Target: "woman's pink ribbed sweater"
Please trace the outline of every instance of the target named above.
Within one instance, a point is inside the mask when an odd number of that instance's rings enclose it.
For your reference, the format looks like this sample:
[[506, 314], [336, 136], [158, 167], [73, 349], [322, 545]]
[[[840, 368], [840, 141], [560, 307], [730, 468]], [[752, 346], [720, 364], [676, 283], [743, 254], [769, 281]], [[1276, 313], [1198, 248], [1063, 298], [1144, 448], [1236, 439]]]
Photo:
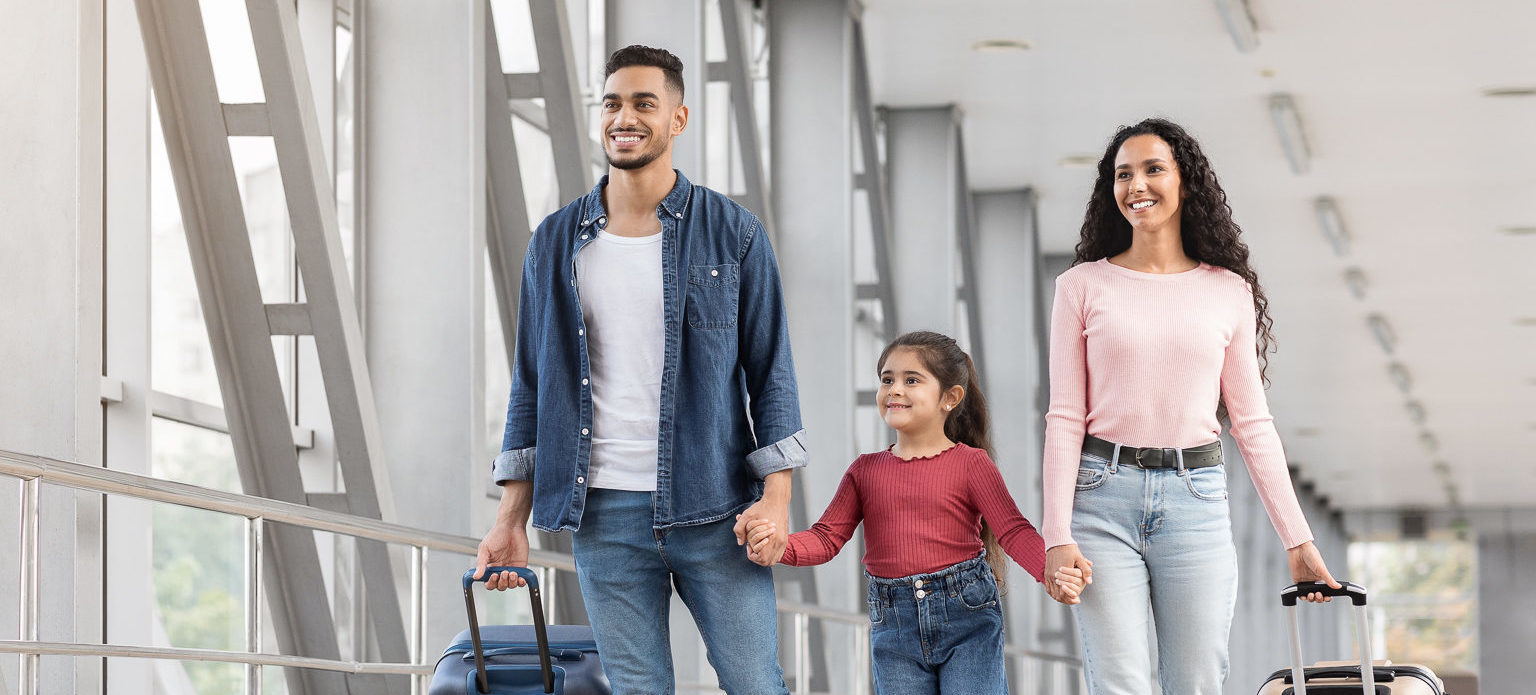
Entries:
[[1221, 432], [1216, 412], [1219, 397], [1225, 399], [1233, 435], [1271, 521], [1287, 549], [1313, 539], [1294, 493], [1281, 443], [1269, 412], [1257, 363], [1253, 298], [1245, 280], [1230, 271], [1203, 263], [1193, 270], [1171, 274], [1142, 273], [1102, 261], [1077, 265], [1057, 278], [1050, 337], [1050, 397], [1044, 449], [1044, 507], [1042, 533], [1047, 548], [1074, 542], [1069, 529], [1084, 433], [1129, 446], [1187, 448], [1216, 440]]

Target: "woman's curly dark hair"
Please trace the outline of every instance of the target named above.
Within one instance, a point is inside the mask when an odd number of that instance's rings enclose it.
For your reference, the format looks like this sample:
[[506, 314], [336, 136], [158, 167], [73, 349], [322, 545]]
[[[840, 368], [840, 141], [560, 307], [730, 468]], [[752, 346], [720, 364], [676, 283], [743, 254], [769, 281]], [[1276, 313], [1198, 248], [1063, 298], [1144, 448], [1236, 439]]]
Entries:
[[1177, 124], [1161, 118], [1148, 118], [1134, 125], [1119, 128], [1109, 143], [1097, 167], [1097, 178], [1086, 210], [1073, 265], [1118, 255], [1131, 247], [1133, 229], [1120, 210], [1114, 194], [1115, 159], [1121, 146], [1132, 137], [1145, 134], [1155, 135], [1170, 146], [1182, 184], [1181, 231], [1183, 250], [1192, 259], [1229, 270], [1246, 281], [1252, 292], [1256, 317], [1256, 342], [1261, 374], [1267, 386], [1268, 353], [1273, 351], [1272, 319], [1269, 315], [1267, 299], [1249, 262], [1249, 249], [1241, 238], [1241, 229], [1232, 218], [1232, 209], [1214, 171], [1195, 138]]

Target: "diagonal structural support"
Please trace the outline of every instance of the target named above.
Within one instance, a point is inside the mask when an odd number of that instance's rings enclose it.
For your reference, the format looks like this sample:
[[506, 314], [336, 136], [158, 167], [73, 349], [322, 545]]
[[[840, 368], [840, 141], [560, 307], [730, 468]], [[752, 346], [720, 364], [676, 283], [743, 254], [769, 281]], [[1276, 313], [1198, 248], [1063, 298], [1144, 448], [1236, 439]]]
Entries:
[[[318, 121], [292, 3], [281, 0], [248, 0], [247, 5], [266, 104], [220, 105], [199, 5], [195, 0], [138, 0], [137, 6], [196, 277], [243, 487], [248, 493], [302, 504], [307, 500], [270, 336], [303, 331], [314, 335], [346, 493], [346, 506], [352, 514], [385, 519], [393, 516], [371, 386], [362, 350], [362, 335], [340, 243], [332, 185], [322, 151]], [[227, 136], [265, 134], [273, 136], [306, 297], [302, 310], [288, 305], [269, 310], [262, 301]], [[274, 524], [266, 534], [263, 573], [280, 648], [284, 653], [335, 659], [340, 653], [313, 532]], [[411, 660], [387, 549], [382, 543], [358, 541], [379, 656], [390, 661]], [[407, 679], [290, 669], [285, 675], [291, 693], [407, 692]]]
[[[255, 268], [206, 37], [197, 0], [137, 0], [138, 15], [193, 266], [243, 487], [246, 493], [303, 504], [304, 491]], [[337, 659], [339, 652], [313, 533], [274, 524], [264, 546], [270, 559], [265, 568], [266, 591], [280, 648], [283, 653]], [[286, 673], [289, 691], [297, 695], [349, 692], [343, 675], [292, 670]]]
[[[372, 385], [367, 369], [362, 332], [341, 243], [332, 182], [322, 148], [319, 121], [303, 53], [294, 5], [283, 0], [247, 0], [247, 7], [280, 170], [323, 383], [331, 417], [335, 444], [350, 513], [371, 518], [394, 519], [393, 502]], [[412, 661], [387, 546], [381, 543], [359, 540], [357, 545], [374, 635], [383, 660]], [[393, 678], [391, 691], [401, 692], [408, 687], [406, 679]]]
[[[543, 71], [536, 75], [503, 75], [495, 23], [487, 1], [485, 54], [486, 64], [486, 121], [488, 209], [487, 247], [507, 361], [510, 366], [514, 357], [522, 262], [525, 250], [532, 236], [517, 147], [512, 126], [510, 100], [529, 96], [526, 90], [536, 87], [543, 94], [545, 80]], [[578, 582], [572, 573], [560, 573], [555, 576], [552, 594], [553, 609], [552, 620], [569, 624], [586, 623], [586, 613]], [[568, 554], [572, 550], [570, 534], [555, 534], [539, 531], [539, 548]], [[537, 40], [544, 44], [558, 42], [566, 46], [548, 49], [552, 55], [570, 56], [569, 34], [542, 37]], [[559, 132], [586, 142], [584, 118], [577, 112], [580, 121]], [[577, 152], [567, 163], [567, 168], [579, 167], [588, 172], [583, 154]], [[582, 194], [589, 189], [588, 178], [580, 181]], [[561, 91], [575, 91], [575, 84], [568, 84]], [[562, 151], [556, 147], [557, 169]], [[574, 68], [557, 73], [574, 75]], [[510, 92], [514, 87], [524, 91], [518, 94]], [[541, 67], [548, 67], [543, 58], [541, 53]]]
[[986, 369], [985, 350], [978, 286], [979, 282], [975, 250], [976, 232], [974, 198], [969, 186], [964, 157], [963, 132], [957, 127], [955, 136], [956, 176], [955, 208], [958, 251], [962, 275], [958, 298], [964, 302], [967, 333], [972, 360], [979, 377], [985, 382], [990, 371]]
[[758, 122], [748, 56], [747, 35], [742, 26], [742, 4], [737, 0], [718, 0], [724, 41], [727, 57], [724, 65], [725, 79], [730, 85], [731, 110], [734, 121], [746, 189], [744, 205], [762, 220], [773, 240], [776, 228], [767, 189], [766, 171]]
[[530, 0], [529, 5], [540, 71], [539, 78], [551, 140], [555, 154], [559, 196], [562, 201], [573, 200], [587, 193], [594, 183], [591, 171], [592, 150], [579, 88], [567, 10], [562, 0]]
[[885, 168], [880, 159], [875, 113], [870, 90], [862, 21], [854, 20], [852, 29], [853, 75], [853, 110], [862, 158], [861, 188], [865, 191], [868, 204], [874, 261], [877, 278], [874, 294], [880, 302], [885, 340], [892, 340], [897, 336], [898, 314], [892, 280], [890, 210], [889, 193]]

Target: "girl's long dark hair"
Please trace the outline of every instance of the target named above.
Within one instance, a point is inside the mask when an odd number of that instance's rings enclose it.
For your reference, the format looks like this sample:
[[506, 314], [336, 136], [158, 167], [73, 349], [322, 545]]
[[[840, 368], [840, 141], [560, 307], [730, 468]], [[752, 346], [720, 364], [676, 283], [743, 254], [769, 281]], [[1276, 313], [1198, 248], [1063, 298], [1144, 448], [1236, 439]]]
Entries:
[[[944, 433], [949, 439], [983, 451], [995, 462], [996, 458], [989, 434], [989, 419], [987, 406], [974, 365], [969, 355], [960, 348], [954, 339], [939, 333], [928, 331], [916, 331], [901, 335], [885, 348], [877, 363], [877, 374], [883, 369], [889, 355], [896, 349], [909, 349], [915, 353], [929, 372], [938, 380], [941, 394], [954, 386], [960, 386], [964, 393], [961, 402], [945, 416]], [[986, 552], [986, 559], [997, 582], [1000, 592], [1006, 592], [1007, 561], [996, 535], [983, 519], [982, 539]]]
[[1232, 218], [1232, 210], [1211, 166], [1195, 138], [1177, 124], [1161, 118], [1149, 118], [1131, 126], [1123, 126], [1116, 131], [1097, 166], [1097, 178], [1086, 210], [1073, 265], [1111, 257], [1130, 249], [1133, 229], [1120, 210], [1114, 194], [1115, 159], [1121, 146], [1131, 137], [1148, 134], [1161, 138], [1172, 150], [1183, 189], [1181, 205], [1181, 237], [1184, 253], [1194, 260], [1227, 269], [1245, 280], [1252, 292], [1256, 318], [1256, 343], [1261, 375], [1267, 386], [1268, 354], [1273, 351], [1272, 319], [1269, 315], [1267, 298], [1249, 261], [1249, 249], [1241, 238], [1241, 229]]

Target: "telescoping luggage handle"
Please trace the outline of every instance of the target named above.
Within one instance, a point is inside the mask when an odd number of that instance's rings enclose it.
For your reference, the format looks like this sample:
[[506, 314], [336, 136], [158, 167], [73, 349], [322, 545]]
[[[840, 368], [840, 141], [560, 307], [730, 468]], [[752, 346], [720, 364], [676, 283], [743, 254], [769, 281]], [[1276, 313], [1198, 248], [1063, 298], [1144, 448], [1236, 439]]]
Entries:
[[1374, 669], [1371, 662], [1370, 635], [1367, 614], [1367, 591], [1365, 587], [1348, 582], [1340, 582], [1341, 588], [1335, 589], [1322, 582], [1302, 582], [1283, 589], [1281, 593], [1282, 605], [1288, 607], [1293, 658], [1292, 675], [1295, 695], [1306, 695], [1307, 689], [1297, 613], [1297, 604], [1300, 597], [1314, 593], [1318, 593], [1333, 597], [1348, 597], [1355, 608], [1360, 649], [1362, 689], [1366, 695], [1375, 695]]
[[[486, 568], [485, 579], [504, 571], [513, 572], [526, 581], [528, 586], [535, 632], [545, 693], [554, 693], [554, 678], [539, 587], [536, 574], [525, 567], [498, 566]], [[475, 569], [465, 571], [462, 579], [477, 676], [477, 688], [480, 693], [489, 693], [490, 689], [476, 610], [472, 592], [473, 585], [477, 581], [474, 577]]]

